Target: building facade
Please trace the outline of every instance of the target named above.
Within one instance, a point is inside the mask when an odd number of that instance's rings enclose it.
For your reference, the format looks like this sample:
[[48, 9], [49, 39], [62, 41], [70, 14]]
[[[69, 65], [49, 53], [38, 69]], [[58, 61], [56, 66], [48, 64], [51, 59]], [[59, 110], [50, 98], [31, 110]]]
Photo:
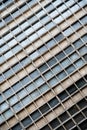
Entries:
[[87, 0], [1, 0], [0, 3], [0, 130], [87, 130]]

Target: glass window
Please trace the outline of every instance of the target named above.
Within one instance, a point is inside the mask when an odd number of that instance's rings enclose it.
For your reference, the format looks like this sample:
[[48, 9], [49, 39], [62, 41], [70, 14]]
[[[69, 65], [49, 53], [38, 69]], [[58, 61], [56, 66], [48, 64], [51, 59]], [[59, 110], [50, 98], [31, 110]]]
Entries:
[[77, 67], [78, 68], [84, 65], [84, 61], [81, 59], [78, 60], [78, 61], [74, 63]]
[[76, 122], [77, 123], [78, 123], [84, 119], [84, 116], [80, 113], [74, 117], [74, 119]]
[[5, 78], [7, 78], [13, 75], [15, 73], [11, 70], [13, 69], [10, 69], [5, 72], [4, 73]]
[[59, 96], [60, 100], [63, 100], [67, 98], [68, 97], [68, 93], [67, 95], [66, 91], [63, 91], [63, 92], [58, 95], [58, 98]]
[[74, 61], [79, 58], [79, 56], [76, 52], [74, 53], [71, 55], [70, 54], [70, 58], [73, 62]]
[[49, 126], [47, 124], [45, 127], [41, 128], [41, 130], [51, 130]]
[[55, 45], [56, 45], [55, 41], [53, 39], [49, 41], [46, 43], [46, 44], [48, 48], [50, 48], [54, 46]]
[[20, 124], [19, 123], [17, 124], [13, 127], [12, 126], [12, 130], [22, 130], [22, 128]]
[[2, 93], [4, 94], [6, 98], [10, 97], [13, 93], [14, 95], [14, 93], [10, 87], [9, 89], [8, 89]]
[[72, 65], [70, 66], [69, 66], [66, 70], [68, 74], [69, 74], [75, 71], [77, 69]]
[[46, 113], [50, 108], [49, 107], [47, 104], [44, 104], [43, 106], [39, 108], [42, 114]]
[[54, 120], [50, 122], [50, 124], [53, 129], [57, 127], [58, 127], [58, 126], [60, 123], [57, 118], [55, 119]]
[[29, 96], [25, 97], [22, 101], [22, 102], [24, 105], [25, 106], [29, 104], [30, 102], [31, 104], [32, 98]]
[[87, 106], [87, 101], [84, 99], [83, 99], [77, 103], [80, 108], [81, 109]]
[[72, 52], [74, 50], [72, 46], [70, 46], [65, 49], [65, 53], [68, 54]]
[[47, 51], [47, 49], [45, 45], [43, 45], [43, 46], [39, 48], [40, 54], [42, 54]]
[[45, 64], [43, 64], [43, 65], [39, 67], [39, 69], [41, 72], [45, 72], [43, 71], [47, 70], [48, 66]]
[[30, 57], [32, 60], [36, 59], [39, 55], [38, 51], [33, 52], [30, 56]]
[[4, 100], [2, 95], [0, 93], [0, 103]]
[[13, 113], [10, 109], [8, 110], [5, 112], [4, 111], [4, 115], [6, 119], [10, 118], [13, 114]]
[[25, 77], [21, 80], [22, 85], [25, 85], [29, 83], [30, 82], [30, 78], [27, 76]]
[[61, 80], [67, 76], [67, 75], [63, 70], [61, 73], [56, 76]]
[[86, 44], [87, 40], [87, 34], [85, 34], [82, 38], [82, 39]]
[[23, 107], [23, 106], [20, 102], [18, 103], [17, 104], [13, 106], [14, 111], [16, 112], [20, 111]]
[[10, 14], [4, 18], [4, 21], [7, 23], [11, 21], [12, 20], [12, 16]]
[[19, 82], [18, 82], [11, 87], [13, 88], [15, 92], [22, 88], [23, 85]]
[[86, 120], [79, 124], [79, 127], [83, 130], [87, 129], [87, 118]]
[[32, 83], [30, 84], [29, 84], [26, 88], [28, 92], [29, 93], [33, 91], [35, 88], [36, 90], [36, 86]]
[[53, 75], [53, 74], [50, 70], [48, 71], [44, 74], [44, 76], [46, 79], [46, 80], [50, 79]]
[[4, 117], [1, 115], [0, 116], [0, 124], [5, 121]]
[[80, 80], [76, 82], [77, 87], [80, 88], [84, 86], [85, 84], [86, 86], [86, 82], [82, 77]]
[[76, 105], [73, 106], [68, 110], [71, 115], [73, 115], [79, 111]]
[[40, 75], [38, 71], [37, 70], [33, 71], [31, 74], [30, 72], [30, 77], [33, 79], [39, 76]]
[[44, 81], [42, 77], [39, 77], [39, 78], [35, 80], [36, 86], [39, 86], [43, 84], [44, 82]]
[[67, 89], [67, 90], [69, 93], [70, 94], [74, 93], [77, 89], [75, 86], [76, 85], [72, 85], [68, 88]]
[[65, 59], [61, 62], [62, 67], [64, 68], [70, 65], [71, 63], [71, 61], [67, 58]]
[[73, 43], [75, 47], [75, 48], [79, 48], [82, 44], [83, 46], [83, 43], [80, 39], [78, 40]]
[[22, 125], [23, 123], [24, 127], [29, 126], [32, 122], [32, 120], [28, 117], [27, 117], [23, 120], [22, 121]]
[[50, 80], [48, 82], [50, 86], [51, 87], [55, 86], [58, 82], [58, 79], [55, 77]]
[[59, 103], [58, 99], [55, 97], [48, 102], [51, 107], [53, 107]]
[[40, 85], [42, 86], [38, 89], [42, 92], [40, 93], [45, 93], [48, 89], [49, 91], [49, 88], [47, 84], [43, 84], [45, 85]]
[[76, 22], [71, 26], [75, 29], [73, 30], [75, 30], [79, 29], [81, 25], [78, 21]]
[[75, 125], [73, 121], [71, 120], [68, 121], [68, 122], [64, 124], [65, 128], [68, 130], [74, 126]]
[[54, 37], [56, 40], [56, 41], [60, 41], [64, 38], [63, 34], [59, 33], [61, 34], [59, 34]]
[[0, 110], [1, 112], [7, 109], [9, 106], [6, 102], [3, 102], [0, 106]]
[[60, 65], [56, 65], [56, 66], [52, 68], [52, 69], [55, 74], [61, 71], [61, 69], [62, 69]]
[[65, 57], [65, 54], [62, 52], [60, 52], [60, 53], [56, 55], [56, 57], [59, 61], [60, 60]]
[[35, 100], [40, 94], [38, 90], [36, 90], [30, 94], [33, 100]]
[[80, 50], [79, 48], [79, 52], [82, 56], [83, 55], [87, 53], [87, 47], [86, 46], [82, 47]]
[[87, 118], [87, 109], [86, 107], [83, 111], [83, 112]]
[[86, 62], [87, 60], [87, 54], [83, 56]]
[[59, 119], [63, 122], [69, 118], [69, 114], [68, 116], [67, 112], [64, 112], [63, 114], [59, 116]]
[[55, 58], [52, 58], [47, 62], [49, 66], [51, 66], [55, 64], [57, 62]]
[[17, 94], [20, 98], [21, 99], [27, 95], [27, 91], [24, 89], [22, 89], [22, 90], [17, 93]]
[[15, 95], [8, 100], [10, 104], [11, 105], [16, 104], [14, 103], [18, 102], [18, 97]]
[[41, 115], [39, 111], [37, 109], [35, 112], [31, 114], [32, 119], [34, 120], [38, 119]]

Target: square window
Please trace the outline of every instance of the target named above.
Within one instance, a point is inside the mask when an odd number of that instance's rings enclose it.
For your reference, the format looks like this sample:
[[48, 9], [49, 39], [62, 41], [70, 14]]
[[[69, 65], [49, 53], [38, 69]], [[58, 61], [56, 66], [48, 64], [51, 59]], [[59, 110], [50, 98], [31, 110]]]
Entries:
[[65, 49], [65, 53], [68, 54], [72, 52], [74, 50], [72, 46], [70, 46]]
[[59, 103], [58, 99], [55, 97], [48, 102], [51, 107], [53, 107]]
[[77, 87], [80, 88], [84, 86], [85, 84], [86, 86], [86, 82], [82, 77], [80, 80], [76, 82]]
[[47, 70], [48, 66], [45, 64], [43, 64], [43, 65], [39, 67], [40, 72], [45, 72], [43, 71]]
[[67, 95], [66, 91], [61, 92], [63, 93], [58, 94], [58, 98], [59, 96], [60, 100], [63, 100], [67, 98], [68, 97], [68, 93]]
[[47, 104], [44, 104], [43, 106], [39, 108], [42, 114], [46, 113], [50, 108], [49, 107]]
[[12, 130], [22, 130], [22, 128], [20, 124], [19, 123], [17, 124], [13, 127], [12, 126]]
[[57, 118], [55, 119], [54, 120], [50, 122], [50, 124], [53, 129], [57, 127], [60, 123]]
[[79, 126], [81, 129], [82, 130], [86, 130], [87, 128], [87, 118], [86, 120], [82, 122]]
[[77, 123], [78, 123], [84, 119], [84, 116], [80, 113], [74, 117], [74, 119], [76, 122]]
[[65, 128], [68, 130], [74, 126], [75, 125], [73, 121], [71, 120], [68, 121], [68, 122], [64, 124]]
[[32, 122], [32, 120], [28, 117], [27, 117], [21, 121], [24, 126], [24, 127], [29, 126]]
[[77, 107], [78, 106], [73, 105], [75, 106], [73, 106], [68, 110], [71, 115], [73, 115], [79, 111]]
[[41, 115], [39, 111], [37, 109], [35, 112], [31, 114], [31, 116], [33, 120], [37, 120]]
[[67, 89], [67, 90], [69, 93], [70, 94], [74, 93], [77, 89], [75, 86], [76, 85], [72, 85], [68, 88]]
[[64, 112], [63, 114], [59, 116], [59, 118], [62, 122], [66, 121], [69, 117], [70, 116], [66, 113], [68, 112]]
[[81, 109], [87, 106], [87, 101], [84, 99], [83, 99], [77, 103], [78, 105]]
[[56, 58], [59, 60], [63, 59], [65, 56], [66, 55], [62, 52], [60, 52], [60, 53], [56, 55]]
[[55, 64], [57, 62], [55, 58], [52, 58], [47, 62], [49, 66], [51, 66]]

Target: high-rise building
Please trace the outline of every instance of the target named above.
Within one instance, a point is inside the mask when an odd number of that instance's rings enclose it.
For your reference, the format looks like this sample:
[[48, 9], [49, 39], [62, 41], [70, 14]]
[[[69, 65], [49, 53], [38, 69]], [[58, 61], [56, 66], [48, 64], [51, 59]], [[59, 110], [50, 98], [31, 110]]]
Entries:
[[87, 130], [87, 0], [0, 0], [0, 130]]

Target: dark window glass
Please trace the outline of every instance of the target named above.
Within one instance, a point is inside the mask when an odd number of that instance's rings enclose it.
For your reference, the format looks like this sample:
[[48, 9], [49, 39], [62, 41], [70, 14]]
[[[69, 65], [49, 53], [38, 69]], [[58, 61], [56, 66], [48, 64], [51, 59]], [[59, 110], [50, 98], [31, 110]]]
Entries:
[[78, 128], [76, 127], [71, 130], [78, 130]]
[[65, 124], [64, 125], [67, 130], [68, 130], [74, 126], [74, 122], [71, 120], [70, 120]]
[[87, 108], [83, 110], [83, 112], [87, 118]]
[[65, 130], [62, 126], [56, 129], [57, 130]]
[[69, 114], [68, 116], [67, 112], [64, 112], [63, 114], [59, 116], [59, 119], [63, 122], [69, 118]]
[[65, 92], [67, 91], [63, 91], [63, 92], [58, 95], [58, 98], [59, 96], [60, 100], [64, 100], [67, 96], [68, 98], [68, 94]]
[[65, 57], [65, 54], [62, 52], [60, 52], [60, 53], [56, 55], [56, 57], [59, 61], [60, 60]]
[[21, 130], [22, 128], [19, 123], [13, 127], [12, 126], [12, 130]]
[[83, 107], [87, 106], [87, 101], [84, 99], [83, 99], [78, 103], [77, 103], [80, 108], [85, 108]]
[[85, 75], [85, 79], [87, 80], [87, 75]]
[[22, 125], [23, 123], [24, 127], [29, 126], [32, 122], [32, 120], [28, 117], [27, 117], [23, 120], [22, 121]]
[[44, 127], [40, 130], [51, 130], [49, 126], [48, 125]]
[[50, 109], [48, 105], [46, 104], [45, 104], [41, 107], [40, 108], [40, 112], [41, 110], [42, 114], [46, 112]]
[[59, 102], [56, 97], [52, 99], [48, 102], [51, 107], [53, 107], [59, 103]]
[[69, 47], [65, 49], [65, 53], [68, 54], [72, 52], [74, 50], [72, 46], [69, 46]]
[[35, 120], [41, 116], [40, 112], [38, 110], [36, 111], [35, 112], [31, 114], [32, 119]]
[[80, 126], [81, 130], [86, 130], [87, 128], [87, 118], [86, 120], [82, 122], [79, 126]]
[[68, 110], [71, 115], [73, 115], [77, 112], [79, 111], [77, 107], [75, 106], [72, 107]]
[[81, 78], [80, 80], [76, 82], [77, 87], [79, 88], [83, 87], [86, 83], [86, 81], [85, 80]]
[[54, 120], [50, 122], [50, 124], [53, 129], [57, 127], [60, 123], [59, 123], [58, 119], [54, 119]]
[[76, 122], [77, 123], [78, 123], [84, 119], [84, 116], [80, 113], [74, 117], [74, 119]]
[[74, 86], [76, 85], [73, 85], [68, 88], [67, 87], [67, 91], [71, 94], [73, 93], [78, 89]]

